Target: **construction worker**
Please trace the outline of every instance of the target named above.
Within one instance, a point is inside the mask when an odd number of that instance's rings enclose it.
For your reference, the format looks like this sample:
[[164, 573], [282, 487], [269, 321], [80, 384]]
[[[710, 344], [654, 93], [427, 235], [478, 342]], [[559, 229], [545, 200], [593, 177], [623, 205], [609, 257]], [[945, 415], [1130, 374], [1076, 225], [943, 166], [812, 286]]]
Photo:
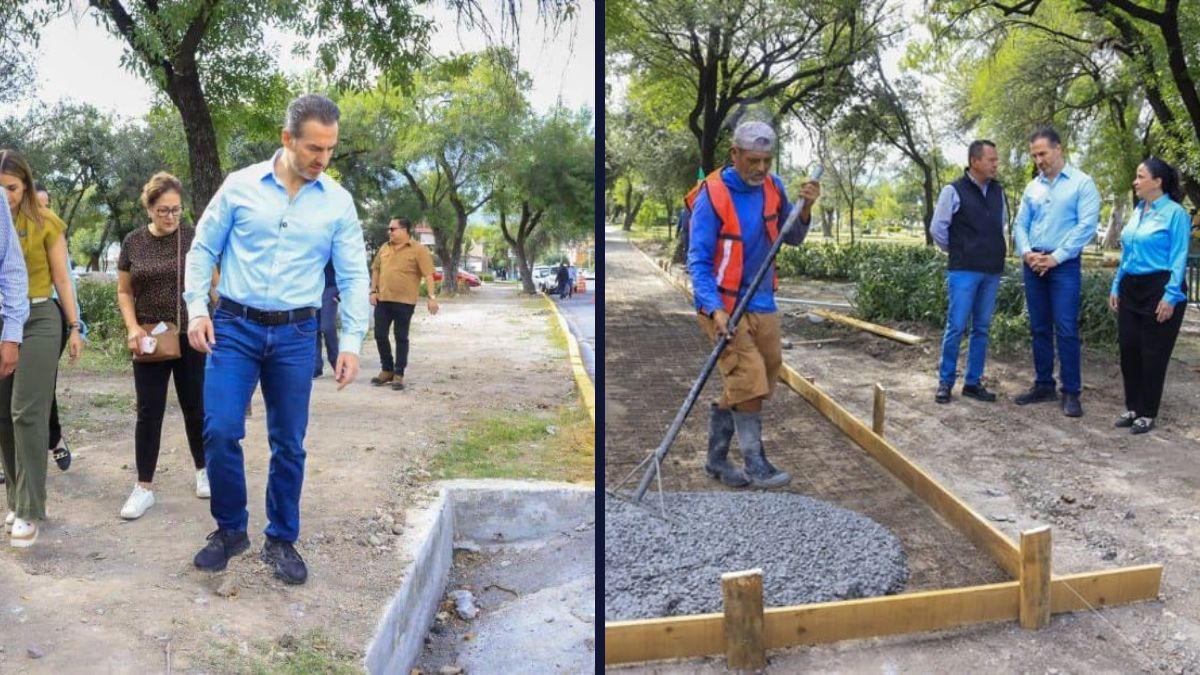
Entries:
[[[758, 269], [767, 261], [769, 251], [791, 209], [781, 178], [769, 172], [775, 148], [776, 134], [770, 125], [762, 122], [743, 122], [734, 131], [729, 164], [705, 178], [692, 203], [688, 265], [701, 328], [712, 341], [731, 332], [728, 323], [737, 301], [741, 299]], [[768, 462], [762, 442], [761, 406], [772, 394], [782, 366], [780, 324], [774, 297], [775, 273], [773, 262], [767, 276], [754, 294], [717, 363], [725, 384], [720, 400], [711, 404], [708, 452], [705, 471], [728, 486], [781, 487], [789, 483], [791, 477]], [[800, 246], [811, 223], [811, 207], [821, 193], [819, 183], [812, 181], [803, 184], [800, 193], [805, 200], [797, 222], [784, 242]], [[744, 473], [728, 461], [729, 444], [736, 433], [745, 468]]]

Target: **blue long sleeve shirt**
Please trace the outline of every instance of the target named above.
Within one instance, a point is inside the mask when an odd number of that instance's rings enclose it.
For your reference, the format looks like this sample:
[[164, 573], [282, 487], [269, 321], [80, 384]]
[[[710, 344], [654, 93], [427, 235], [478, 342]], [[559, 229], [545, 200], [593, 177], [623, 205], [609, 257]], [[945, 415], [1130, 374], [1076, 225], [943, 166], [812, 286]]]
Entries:
[[[935, 243], [944, 251], [948, 251], [949, 239], [949, 228], [954, 215], [960, 209], [961, 201], [953, 185], [945, 185], [942, 190], [936, 203], [930, 226], [930, 234]], [[985, 196], [993, 182], [989, 180], [982, 184], [977, 184]], [[1007, 227], [1008, 217], [1007, 204], [1002, 205], [1002, 220]]]
[[1021, 257], [1035, 249], [1049, 251], [1059, 264], [1078, 256], [1084, 247], [1095, 235], [1099, 219], [1101, 200], [1093, 179], [1068, 163], [1051, 182], [1042, 173], [1029, 182], [1023, 192], [1017, 214], [1013, 224], [1015, 249]]
[[1113, 295], [1118, 295], [1121, 279], [1127, 274], [1138, 275], [1169, 271], [1170, 275], [1162, 298], [1171, 305], [1187, 300], [1182, 288], [1184, 281], [1191, 228], [1190, 218], [1184, 208], [1164, 194], [1151, 204], [1148, 212], [1144, 213], [1145, 201], [1140, 201], [1121, 232], [1122, 256], [1111, 289]]
[[363, 233], [351, 195], [323, 172], [315, 181], [306, 182], [290, 201], [285, 185], [275, 176], [273, 159], [230, 173], [196, 225], [195, 239], [186, 257], [184, 297], [191, 317], [208, 316], [208, 291], [214, 266], [219, 259], [222, 268], [217, 293], [231, 300], [260, 310], [275, 311], [321, 306], [326, 264], [332, 262], [341, 299], [342, 351], [358, 353], [367, 330], [369, 278]]
[[[696, 309], [706, 314], [724, 308], [714, 272], [714, 263], [721, 222], [713, 208], [706, 189], [702, 189], [693, 204], [687, 265], [691, 279]], [[731, 165], [721, 172], [721, 178], [729, 189], [741, 230], [743, 249], [743, 274], [738, 295], [739, 300], [743, 297], [756, 272], [766, 259], [771, 246], [763, 220], [764, 187], [747, 185]], [[761, 313], [776, 312], [773, 286], [774, 262], [764, 280], [748, 303], [747, 311]], [[781, 198], [781, 211], [779, 225], [781, 229], [792, 208], [780, 178], [771, 173], [768, 178], [775, 182]], [[806, 237], [810, 222], [799, 221], [785, 238], [785, 244], [800, 245]]]
[[0, 341], [22, 343], [24, 324], [28, 318], [30, 310], [28, 294], [28, 274], [23, 254], [16, 236], [10, 210], [7, 203], [0, 205], [0, 299], [0, 316], [3, 320], [3, 328], [0, 332]]

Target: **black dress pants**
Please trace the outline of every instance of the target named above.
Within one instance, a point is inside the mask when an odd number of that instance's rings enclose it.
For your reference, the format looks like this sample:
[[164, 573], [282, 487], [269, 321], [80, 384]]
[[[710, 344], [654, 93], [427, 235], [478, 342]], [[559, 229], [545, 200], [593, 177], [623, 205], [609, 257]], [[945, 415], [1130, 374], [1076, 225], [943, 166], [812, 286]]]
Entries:
[[1155, 310], [1163, 295], [1165, 285], [1169, 279], [1169, 271], [1142, 275], [1124, 275], [1119, 288], [1118, 333], [1126, 409], [1134, 412], [1139, 417], [1157, 418], [1170, 357], [1180, 330], [1187, 302], [1178, 302], [1170, 319], [1160, 324], [1155, 317]]
[[[415, 304], [383, 301], [377, 301], [375, 308], [375, 339], [381, 362], [381, 370], [403, 376], [407, 364], [409, 348], [409, 329], [415, 308]], [[393, 328], [396, 345], [396, 352], [394, 361], [388, 333]]]

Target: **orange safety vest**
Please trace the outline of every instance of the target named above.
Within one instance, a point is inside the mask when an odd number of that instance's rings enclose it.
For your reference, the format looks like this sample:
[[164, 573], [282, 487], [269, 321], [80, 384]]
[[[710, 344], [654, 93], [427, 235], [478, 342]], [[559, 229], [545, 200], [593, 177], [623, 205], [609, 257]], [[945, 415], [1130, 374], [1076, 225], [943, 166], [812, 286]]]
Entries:
[[[707, 189], [711, 205], [722, 225], [718, 235], [718, 244], [714, 260], [714, 273], [726, 312], [732, 313], [735, 306], [743, 275], [743, 246], [740, 225], [730, 192], [720, 175], [723, 169], [718, 169], [707, 176], [704, 181], [692, 189], [685, 198], [685, 206], [690, 212], [701, 189]], [[773, 178], [769, 175], [763, 186], [764, 194], [763, 219], [771, 245], [777, 240], [782, 201], [778, 188]], [[778, 273], [776, 269], [773, 280], [773, 288], [777, 290], [779, 285]]]

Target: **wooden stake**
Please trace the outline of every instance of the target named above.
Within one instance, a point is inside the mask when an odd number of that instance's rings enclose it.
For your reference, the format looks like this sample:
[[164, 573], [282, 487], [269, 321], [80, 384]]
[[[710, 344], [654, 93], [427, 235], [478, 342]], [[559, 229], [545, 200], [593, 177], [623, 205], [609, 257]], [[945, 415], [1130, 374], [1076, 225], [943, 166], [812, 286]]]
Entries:
[[1021, 554], [1019, 616], [1021, 627], [1028, 629], [1040, 629], [1049, 624], [1051, 610], [1051, 534], [1049, 525], [1021, 533], [1020, 546]]
[[727, 666], [730, 670], [759, 670], [766, 667], [766, 655], [763, 629], [764, 618], [762, 572], [759, 568], [746, 571], [723, 574], [721, 578], [724, 607], [724, 631]]
[[878, 383], [876, 383], [874, 389], [873, 432], [881, 437], [884, 435], [885, 411], [885, 389]]
[[914, 345], [925, 341], [925, 338], [868, 322], [836, 312], [820, 309], [815, 309], [811, 313], [824, 318], [885, 337], [905, 344]]

